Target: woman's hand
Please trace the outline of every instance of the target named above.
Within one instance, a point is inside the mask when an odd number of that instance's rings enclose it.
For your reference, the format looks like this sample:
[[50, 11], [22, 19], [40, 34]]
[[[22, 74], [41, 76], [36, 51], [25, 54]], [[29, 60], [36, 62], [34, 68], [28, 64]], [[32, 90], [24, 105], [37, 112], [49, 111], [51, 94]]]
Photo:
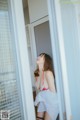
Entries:
[[39, 77], [35, 77], [36, 80], [35, 85], [38, 90], [40, 87], [40, 81]]

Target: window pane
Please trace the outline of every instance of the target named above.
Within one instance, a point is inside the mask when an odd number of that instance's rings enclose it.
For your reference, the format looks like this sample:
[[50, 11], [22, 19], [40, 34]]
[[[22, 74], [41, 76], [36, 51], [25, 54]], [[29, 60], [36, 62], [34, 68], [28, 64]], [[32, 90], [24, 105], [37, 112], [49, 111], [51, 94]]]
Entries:
[[[19, 79], [18, 80], [19, 76], [17, 74], [16, 69], [16, 65], [15, 61], [16, 57], [15, 58], [16, 52], [15, 54], [13, 48], [16, 46], [12, 43], [14, 43], [11, 34], [11, 30], [9, 18], [8, 1], [9, 0], [0, 0], [0, 112], [3, 110], [10, 110], [10, 120], [24, 120], [24, 115], [23, 117], [22, 108], [23, 110], [20, 92]], [[0, 113], [0, 118], [1, 118], [1, 114]]]
[[71, 108], [72, 112], [73, 120], [77, 120], [80, 119], [80, 0], [61, 0], [60, 5], [61, 5], [61, 9], [62, 25], [63, 30], [64, 44], [66, 56], [67, 67], [68, 71], [67, 70], [68, 74], [68, 80], [70, 95], [71, 104]]

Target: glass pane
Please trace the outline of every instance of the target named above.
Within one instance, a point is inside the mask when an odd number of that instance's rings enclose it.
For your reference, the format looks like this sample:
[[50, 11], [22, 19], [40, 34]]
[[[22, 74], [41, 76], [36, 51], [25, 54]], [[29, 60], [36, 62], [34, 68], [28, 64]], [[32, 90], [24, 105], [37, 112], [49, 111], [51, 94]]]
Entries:
[[60, 2], [61, 8], [61, 13], [62, 21], [63, 33], [64, 41], [66, 56], [67, 65], [68, 71], [67, 70], [68, 74], [68, 78], [70, 79], [68, 79], [70, 95], [71, 104], [71, 108], [72, 112], [73, 120], [79, 120], [80, 118], [80, 41], [79, 43], [80, 39], [80, 1], [78, 0], [61, 0], [61, 4]]
[[23, 110], [22, 104], [20, 92], [19, 79], [19, 77], [17, 73], [19, 73], [16, 70], [16, 65], [15, 61], [16, 57], [15, 58], [16, 52], [15, 54], [13, 48], [15, 47], [13, 43], [14, 43], [11, 34], [10, 24], [9, 17], [8, 0], [0, 0], [0, 114], [1, 112], [0, 117], [1, 120], [1, 117], [4, 117], [5, 119], [6, 115], [5, 114], [2, 116], [2, 110], [6, 110], [8, 111], [9, 109], [10, 115], [10, 120], [24, 120], [24, 115], [23, 117], [22, 108]]

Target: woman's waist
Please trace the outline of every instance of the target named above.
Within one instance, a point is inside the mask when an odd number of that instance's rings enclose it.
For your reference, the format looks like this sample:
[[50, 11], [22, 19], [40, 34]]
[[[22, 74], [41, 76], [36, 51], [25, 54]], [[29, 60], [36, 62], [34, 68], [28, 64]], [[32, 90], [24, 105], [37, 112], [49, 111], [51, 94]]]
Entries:
[[48, 89], [46, 90], [42, 90], [38, 93], [36, 97], [39, 103], [41, 101], [47, 101], [45, 100], [49, 101], [53, 101], [54, 99], [54, 102], [58, 102], [58, 97], [56, 91], [55, 93], [51, 91]]
[[47, 87], [44, 87], [39, 89], [41, 91], [47, 91], [48, 90], [54, 93], [56, 93], [56, 90], [51, 90]]
[[57, 94], [57, 92], [56, 91], [52, 91], [48, 88], [46, 89], [40, 90], [40, 93], [43, 94], [50, 96], [56, 96]]
[[45, 87], [41, 88], [40, 87], [40, 91], [45, 91], [50, 89], [46, 87]]

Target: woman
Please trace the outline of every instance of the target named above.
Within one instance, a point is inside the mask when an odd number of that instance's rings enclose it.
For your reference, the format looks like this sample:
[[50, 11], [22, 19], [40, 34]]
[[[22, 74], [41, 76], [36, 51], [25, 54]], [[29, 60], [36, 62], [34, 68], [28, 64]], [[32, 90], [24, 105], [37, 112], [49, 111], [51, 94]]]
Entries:
[[37, 61], [37, 68], [34, 73], [36, 80], [36, 84], [35, 82], [36, 87], [39, 91], [39, 92], [36, 97], [35, 104], [35, 106], [38, 106], [37, 116], [37, 120], [43, 120], [44, 117], [44, 120], [56, 120], [57, 117], [59, 113], [58, 102], [57, 94], [56, 91], [54, 81], [54, 73], [53, 69], [52, 60], [50, 56], [45, 53], [42, 53], [38, 56]]

